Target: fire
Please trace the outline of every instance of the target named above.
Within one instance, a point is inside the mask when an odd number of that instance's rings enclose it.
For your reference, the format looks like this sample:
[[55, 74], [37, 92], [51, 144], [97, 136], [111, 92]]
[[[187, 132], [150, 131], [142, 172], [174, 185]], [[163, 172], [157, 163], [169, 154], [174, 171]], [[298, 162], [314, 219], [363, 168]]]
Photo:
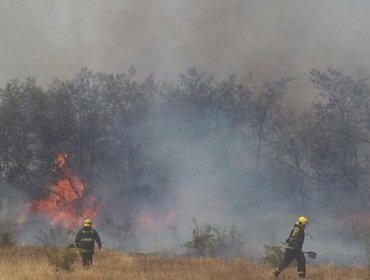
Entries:
[[175, 212], [171, 210], [164, 216], [162, 216], [153, 212], [145, 211], [140, 213], [135, 223], [134, 224], [134, 228], [135, 226], [137, 230], [142, 230], [146, 231], [157, 232], [161, 231], [163, 228], [167, 227], [171, 227], [175, 225], [176, 214]]
[[166, 220], [166, 225], [173, 225], [175, 222], [176, 217], [176, 213], [174, 211], [170, 211], [167, 215]]
[[341, 217], [341, 223], [344, 227], [349, 228], [356, 226], [356, 227], [360, 227], [369, 231], [370, 231], [370, 214], [364, 213], [353, 212], [348, 214]]
[[49, 217], [52, 224], [56, 224], [68, 227], [80, 225], [82, 219], [87, 217], [92, 219], [96, 217], [101, 207], [95, 197], [84, 195], [85, 190], [85, 186], [77, 174], [72, 167], [68, 165], [68, 155], [65, 153], [59, 153], [54, 162], [57, 170], [61, 174], [61, 179], [54, 184], [50, 184], [48, 188], [50, 192], [47, 198], [37, 200], [32, 203], [34, 211], [37, 213], [45, 215]]

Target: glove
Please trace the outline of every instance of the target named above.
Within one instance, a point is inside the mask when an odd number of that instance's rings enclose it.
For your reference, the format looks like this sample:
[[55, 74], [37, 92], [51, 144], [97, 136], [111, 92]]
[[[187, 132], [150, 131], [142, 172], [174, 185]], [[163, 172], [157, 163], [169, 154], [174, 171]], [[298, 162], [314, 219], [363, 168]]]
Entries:
[[102, 248], [102, 244], [98, 244], [98, 249], [101, 250]]
[[294, 250], [296, 250], [298, 247], [297, 243], [293, 240], [288, 240], [290, 239], [286, 240], [286, 244], [285, 242], [286, 245]]

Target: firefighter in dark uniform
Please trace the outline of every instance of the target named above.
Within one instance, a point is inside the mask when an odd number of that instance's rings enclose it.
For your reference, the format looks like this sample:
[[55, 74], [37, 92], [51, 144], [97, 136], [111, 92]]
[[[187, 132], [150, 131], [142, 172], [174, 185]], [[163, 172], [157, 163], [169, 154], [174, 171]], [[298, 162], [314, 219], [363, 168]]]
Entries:
[[308, 218], [301, 216], [297, 220], [287, 239], [284, 247], [285, 249], [283, 256], [283, 259], [281, 263], [274, 272], [274, 276], [278, 279], [279, 274], [290, 264], [293, 259], [296, 259], [298, 267], [297, 266], [298, 274], [299, 278], [306, 278], [306, 260], [303, 252], [302, 251], [302, 247], [304, 242], [305, 234], [305, 229], [308, 224]]
[[89, 219], [85, 219], [83, 223], [83, 228], [79, 230], [76, 236], [75, 241], [76, 246], [80, 249], [80, 253], [82, 257], [82, 263], [83, 267], [87, 268], [91, 266], [92, 264], [92, 257], [94, 253], [94, 250], [95, 242], [97, 243], [99, 250], [102, 248], [102, 243], [99, 235], [97, 231], [93, 228], [92, 227], [92, 221]]

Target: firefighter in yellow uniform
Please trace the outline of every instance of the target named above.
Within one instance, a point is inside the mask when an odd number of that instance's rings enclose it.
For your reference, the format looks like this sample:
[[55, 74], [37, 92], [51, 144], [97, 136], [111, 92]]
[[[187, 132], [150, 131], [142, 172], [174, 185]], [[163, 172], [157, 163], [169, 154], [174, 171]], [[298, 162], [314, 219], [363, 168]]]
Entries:
[[303, 252], [302, 251], [305, 235], [305, 229], [308, 224], [308, 220], [305, 216], [300, 216], [297, 220], [292, 229], [286, 242], [284, 247], [285, 249], [283, 256], [283, 260], [274, 272], [274, 276], [278, 279], [279, 274], [290, 264], [293, 259], [296, 259], [298, 267], [297, 266], [298, 274], [299, 278], [306, 278], [306, 260]]
[[83, 223], [83, 228], [79, 230], [76, 236], [75, 241], [76, 246], [80, 249], [80, 253], [82, 258], [82, 263], [83, 267], [87, 268], [91, 266], [92, 264], [92, 257], [94, 253], [95, 242], [97, 243], [99, 250], [102, 248], [102, 243], [99, 235], [97, 231], [93, 228], [92, 227], [92, 221], [89, 219], [85, 219]]

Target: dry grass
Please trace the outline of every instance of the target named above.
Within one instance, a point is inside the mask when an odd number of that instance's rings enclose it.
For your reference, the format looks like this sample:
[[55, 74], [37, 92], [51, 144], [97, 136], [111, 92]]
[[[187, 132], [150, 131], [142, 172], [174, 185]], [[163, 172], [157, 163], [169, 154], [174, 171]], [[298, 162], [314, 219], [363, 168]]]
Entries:
[[[136, 280], [154, 280], [158, 279], [165, 280], [212, 280], [264, 280], [272, 279], [272, 268], [242, 259], [237, 259], [227, 262], [215, 259], [205, 258], [167, 257], [135, 254], [128, 254], [105, 250], [96, 252], [94, 259], [94, 267], [90, 269], [83, 269], [80, 265], [80, 258], [73, 266], [73, 271], [69, 272], [61, 271], [55, 272], [53, 268], [48, 266], [47, 257], [42, 250], [30, 247], [14, 247], [12, 248], [0, 248], [0, 279], [39, 280], [47, 279], [70, 280], [76, 279], [80, 280], [95, 279], [113, 280], [117, 279]], [[308, 279], [317, 280], [361, 280], [370, 279], [365, 268], [355, 267], [318, 266], [308, 265]], [[297, 279], [294, 268], [288, 268], [279, 279]]]

